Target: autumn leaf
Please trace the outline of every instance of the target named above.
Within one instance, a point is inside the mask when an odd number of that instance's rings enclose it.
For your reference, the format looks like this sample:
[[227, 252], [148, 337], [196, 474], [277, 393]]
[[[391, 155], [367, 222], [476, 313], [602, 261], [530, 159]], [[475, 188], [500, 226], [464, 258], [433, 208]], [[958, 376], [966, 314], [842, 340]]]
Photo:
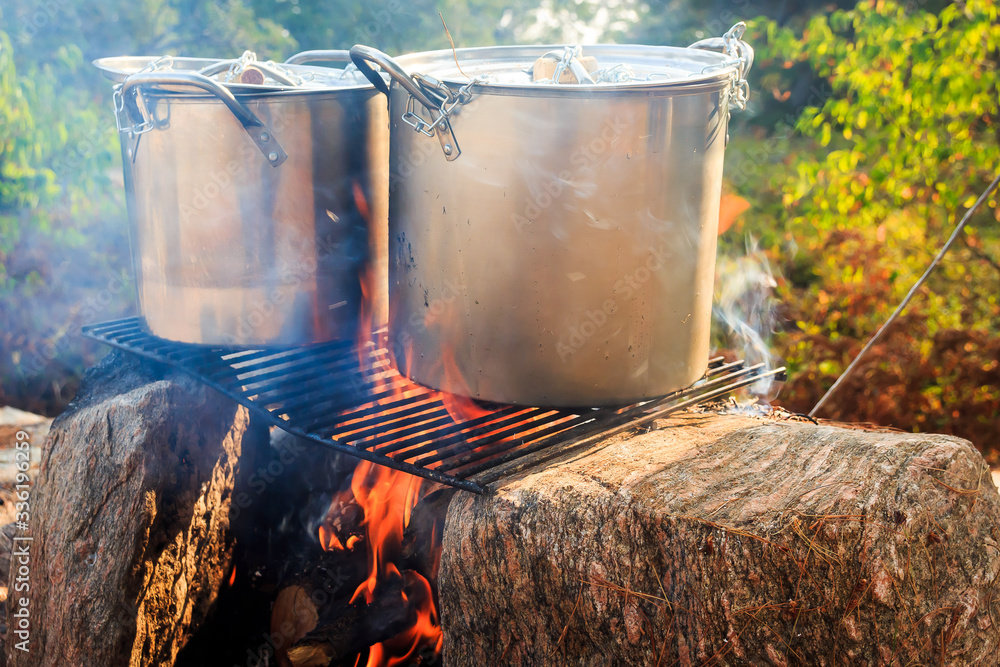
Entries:
[[750, 202], [747, 200], [737, 195], [729, 193], [723, 193], [720, 206], [718, 234], [721, 235], [729, 229], [739, 217], [743, 213], [750, 208]]

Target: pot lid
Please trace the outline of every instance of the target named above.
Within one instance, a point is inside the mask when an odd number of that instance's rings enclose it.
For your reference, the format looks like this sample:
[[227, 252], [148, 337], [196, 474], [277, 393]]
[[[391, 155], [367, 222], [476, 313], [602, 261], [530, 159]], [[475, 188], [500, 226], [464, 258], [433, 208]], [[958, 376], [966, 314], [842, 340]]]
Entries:
[[694, 48], [635, 45], [604, 45], [582, 46], [542, 45], [475, 48], [426, 52], [401, 57], [396, 60], [410, 73], [431, 77], [449, 84], [461, 86], [475, 80], [477, 88], [516, 91], [522, 94], [542, 94], [575, 91], [593, 93], [606, 90], [669, 88], [733, 81], [740, 71], [741, 59], [736, 55]]
[[[346, 51], [315, 51], [300, 53], [281, 64], [270, 61], [259, 61], [253, 52], [247, 51], [238, 59], [215, 59], [167, 56], [134, 56], [102, 58], [92, 62], [107, 78], [117, 83], [123, 82], [128, 76], [142, 72], [160, 72], [197, 73], [217, 81], [235, 94], [255, 94], [271, 92], [313, 91], [335, 89], [366, 88], [372, 85], [357, 70]], [[299, 63], [318, 61], [344, 64], [344, 68], [308, 66]], [[177, 92], [191, 93], [190, 89], [178, 89]]]

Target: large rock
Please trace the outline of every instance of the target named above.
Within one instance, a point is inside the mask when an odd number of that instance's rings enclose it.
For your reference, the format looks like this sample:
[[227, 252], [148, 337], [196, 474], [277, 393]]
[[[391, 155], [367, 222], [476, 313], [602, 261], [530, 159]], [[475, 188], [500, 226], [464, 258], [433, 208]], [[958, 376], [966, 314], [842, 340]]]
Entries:
[[447, 514], [439, 586], [447, 665], [930, 665], [998, 664], [993, 585], [1000, 567], [1000, 500], [983, 459], [969, 443], [954, 437], [877, 432], [729, 416], [687, 415], [658, 423], [658, 430], [620, 437], [514, 478], [488, 498], [458, 493]]
[[[229, 572], [233, 541], [229, 526], [230, 502], [249, 422], [247, 410], [184, 376], [115, 352], [86, 376], [75, 401], [54, 423], [43, 448], [38, 478], [31, 487], [29, 529], [15, 534], [31, 538], [27, 569], [31, 592], [19, 593], [14, 588], [19, 572], [16, 542], [11, 566], [7, 648], [10, 664], [18, 666], [168, 665], [207, 612]], [[28, 642], [18, 635], [20, 598], [28, 598]]]

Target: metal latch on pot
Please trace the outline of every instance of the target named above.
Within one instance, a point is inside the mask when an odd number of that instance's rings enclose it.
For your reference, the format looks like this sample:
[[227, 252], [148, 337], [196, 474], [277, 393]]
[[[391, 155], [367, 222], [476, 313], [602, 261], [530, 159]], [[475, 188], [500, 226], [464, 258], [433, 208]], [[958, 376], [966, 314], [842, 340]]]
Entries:
[[415, 74], [413, 78], [429, 95], [441, 102], [435, 107], [427, 108], [436, 117], [430, 123], [416, 112], [416, 99], [412, 94], [408, 97], [406, 110], [400, 119], [416, 131], [429, 137], [438, 136], [444, 153], [449, 160], [454, 159], [460, 152], [449, 119], [452, 112], [458, 107], [471, 101], [473, 86], [481, 82], [477, 77], [454, 92], [444, 83], [426, 75]]
[[[116, 126], [125, 143], [126, 153], [130, 161], [134, 161], [139, 141], [142, 135], [155, 128], [155, 123], [143, 97], [137, 93], [134, 100], [134, 113], [136, 119], [131, 118], [132, 114], [126, 109], [125, 96], [123, 92], [124, 82], [115, 86], [113, 92], [113, 98]], [[148, 72], [158, 72], [171, 71], [174, 59], [170, 56], [164, 56], [151, 61], [143, 68], [131, 76]]]
[[116, 86], [113, 93], [113, 99], [116, 123], [116, 127], [125, 145], [125, 151], [130, 161], [134, 162], [141, 135], [151, 131], [155, 126], [150, 112], [146, 107], [145, 101], [140, 95], [135, 98], [135, 106], [138, 112], [139, 120], [134, 122], [126, 108], [125, 99], [120, 86]]

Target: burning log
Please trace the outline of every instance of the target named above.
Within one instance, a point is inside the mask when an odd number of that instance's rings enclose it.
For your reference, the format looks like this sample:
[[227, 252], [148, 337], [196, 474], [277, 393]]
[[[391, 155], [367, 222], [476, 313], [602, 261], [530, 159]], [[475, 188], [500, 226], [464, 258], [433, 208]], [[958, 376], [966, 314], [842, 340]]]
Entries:
[[390, 470], [363, 464], [354, 472], [351, 489], [335, 494], [318, 529], [318, 541], [326, 551], [287, 580], [275, 600], [271, 620], [271, 635], [278, 663], [283, 667], [312, 667], [316, 665], [355, 664], [360, 657], [362, 664], [408, 664], [419, 657], [428, 665], [441, 649], [431, 582], [436, 579], [440, 539], [447, 505], [454, 491], [442, 488], [425, 489], [421, 480]]
[[981, 457], [966, 441], [946, 436], [877, 432], [737, 416], [687, 415], [659, 423], [660, 430], [618, 438], [508, 481], [492, 496], [457, 495], [447, 514], [439, 581], [445, 661], [449, 665], [608, 664], [685, 665], [718, 664], [993, 664], [998, 646], [992, 589], [1000, 564], [1000, 498]]
[[[56, 420], [44, 444], [39, 476], [32, 488], [30, 519], [30, 592], [10, 596], [7, 617], [13, 618], [15, 600], [23, 595], [29, 599], [30, 629], [27, 651], [9, 650], [10, 663], [19, 667], [77, 665], [169, 665], [206, 614], [223, 582], [229, 577], [233, 541], [228, 520], [241, 450], [252, 442], [247, 411], [186, 377], [114, 352], [87, 375], [74, 403]], [[19, 641], [12, 625], [7, 647]]]
[[[344, 596], [337, 595], [345, 570], [337, 568], [332, 570], [320, 566], [307, 573], [296, 583], [285, 588], [277, 596], [272, 617], [272, 634], [289, 640], [287, 647], [277, 646], [278, 663], [284, 667], [307, 667], [354, 662], [354, 657], [366, 652], [372, 646], [393, 638], [415, 622], [415, 611], [404, 596], [406, 582], [402, 576], [392, 578], [378, 587], [373, 601], [351, 600], [353, 588]], [[362, 558], [359, 576], [353, 583], [363, 581], [366, 576]], [[336, 587], [331, 595], [331, 584]]]

